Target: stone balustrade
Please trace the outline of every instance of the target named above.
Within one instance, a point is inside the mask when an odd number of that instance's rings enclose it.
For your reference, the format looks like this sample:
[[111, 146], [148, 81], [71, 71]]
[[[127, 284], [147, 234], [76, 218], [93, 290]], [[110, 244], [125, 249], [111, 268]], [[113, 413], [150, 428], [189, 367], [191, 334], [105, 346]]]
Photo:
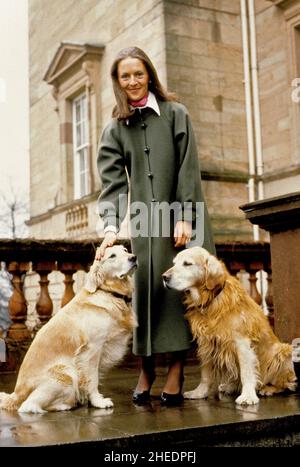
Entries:
[[[71, 300], [74, 295], [73, 285], [74, 281], [73, 274], [80, 270], [87, 271], [94, 258], [96, 247], [99, 243], [99, 239], [84, 241], [75, 240], [71, 241], [31, 240], [6, 240], [0, 240], [0, 260], [6, 262], [7, 270], [12, 274], [13, 292], [9, 304], [9, 311], [12, 324], [8, 330], [6, 338], [7, 352], [6, 362], [0, 362], [0, 371], [16, 371], [33, 337], [26, 325], [27, 313], [27, 304], [24, 293], [24, 279], [27, 272], [32, 270], [39, 275], [39, 295], [35, 306], [40, 325], [45, 324], [53, 314], [53, 302], [49, 290], [49, 274], [53, 271], [60, 271], [64, 276], [64, 292], [60, 302], [62, 307]], [[266, 278], [264, 283], [268, 285], [264, 298], [271, 324], [273, 324], [273, 308], [272, 275], [269, 244], [265, 242], [226, 242], [217, 244], [217, 256], [224, 261], [230, 272], [243, 280], [248, 276], [246, 287], [253, 298], [258, 304], [262, 304], [263, 298], [257, 286], [257, 273], [263, 270]], [[124, 240], [125, 247], [130, 248], [129, 240]]]

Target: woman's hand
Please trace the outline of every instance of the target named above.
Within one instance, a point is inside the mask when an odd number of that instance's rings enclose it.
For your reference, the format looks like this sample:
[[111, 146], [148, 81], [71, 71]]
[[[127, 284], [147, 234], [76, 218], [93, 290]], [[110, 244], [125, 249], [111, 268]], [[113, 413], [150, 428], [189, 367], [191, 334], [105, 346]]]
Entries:
[[178, 221], [175, 226], [174, 233], [175, 247], [181, 247], [183, 246], [191, 240], [192, 234], [192, 226], [190, 222], [184, 221]]
[[96, 260], [100, 260], [104, 255], [106, 248], [114, 245], [117, 239], [117, 234], [111, 231], [107, 231], [109, 232], [106, 232], [103, 240], [100, 246], [100, 247], [97, 248], [95, 258]]

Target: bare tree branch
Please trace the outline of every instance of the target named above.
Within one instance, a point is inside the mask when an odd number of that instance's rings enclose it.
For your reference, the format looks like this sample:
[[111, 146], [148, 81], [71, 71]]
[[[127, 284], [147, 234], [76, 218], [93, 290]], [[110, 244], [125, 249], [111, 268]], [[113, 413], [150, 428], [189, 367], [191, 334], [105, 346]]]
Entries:
[[8, 189], [4, 190], [0, 190], [0, 238], [23, 238], [27, 236], [28, 229], [25, 222], [29, 217], [29, 197], [25, 190], [16, 187], [16, 183], [9, 179]]

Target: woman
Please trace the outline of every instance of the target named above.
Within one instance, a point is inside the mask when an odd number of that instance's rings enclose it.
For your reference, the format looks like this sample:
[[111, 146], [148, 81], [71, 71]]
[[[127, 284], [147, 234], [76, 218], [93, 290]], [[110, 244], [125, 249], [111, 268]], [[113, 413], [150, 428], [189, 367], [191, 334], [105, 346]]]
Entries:
[[[110, 69], [116, 101], [112, 120], [104, 130], [99, 147], [98, 167], [103, 187], [99, 200], [100, 214], [104, 218], [105, 234], [97, 256], [102, 257], [106, 247], [115, 244], [120, 224], [126, 213], [124, 206], [124, 196], [130, 191], [131, 208], [139, 202], [148, 208], [140, 223], [147, 227], [147, 234], [132, 235], [132, 248], [139, 265], [135, 275], [135, 286], [134, 305], [139, 325], [133, 338], [133, 353], [141, 357], [141, 371], [133, 397], [134, 402], [140, 404], [149, 402], [151, 386], [155, 378], [155, 353], [171, 353], [168, 375], [161, 396], [161, 403], [167, 405], [178, 405], [183, 401], [182, 390], [185, 353], [190, 346], [190, 335], [180, 295], [163, 287], [161, 274], [172, 265], [172, 259], [192, 238], [192, 223], [195, 218], [195, 203], [203, 201], [195, 140], [189, 116], [185, 107], [175, 101], [174, 96], [163, 89], [155, 69], [148, 56], [140, 48], [132, 47], [121, 50]], [[180, 206], [175, 221], [171, 214], [164, 211], [163, 215], [170, 222], [171, 230], [167, 236], [161, 233], [161, 218], [153, 216], [158, 202], [170, 206], [174, 201]], [[207, 213], [205, 210], [204, 229], [204, 247], [214, 252]], [[131, 209], [131, 226], [138, 224]]]

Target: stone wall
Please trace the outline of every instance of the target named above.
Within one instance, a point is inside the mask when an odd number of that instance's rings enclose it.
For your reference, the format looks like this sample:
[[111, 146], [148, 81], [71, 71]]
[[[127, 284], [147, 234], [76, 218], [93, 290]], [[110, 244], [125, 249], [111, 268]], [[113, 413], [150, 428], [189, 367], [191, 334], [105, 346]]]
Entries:
[[300, 77], [300, 65], [299, 46], [295, 49], [297, 39], [296, 34], [300, 42], [300, 29], [295, 30], [296, 25], [300, 28], [300, 1], [286, 2], [276, 2], [261, 0], [255, 0], [256, 10], [257, 45], [259, 68], [259, 86], [262, 132], [262, 138], [264, 167], [265, 197], [270, 197], [299, 190], [300, 182], [300, 114], [299, 103], [293, 102], [292, 97], [293, 88], [292, 83], [293, 79]]
[[203, 2], [168, 0], [165, 3], [165, 19], [167, 74], [169, 87], [177, 93], [183, 103], [187, 106], [192, 118], [198, 144], [201, 169], [204, 180], [209, 179], [203, 184], [207, 201], [217, 239], [249, 238], [250, 230], [237, 206], [248, 201], [247, 184], [248, 163], [246, 133], [243, 62], [240, 17], [240, 1], [207, 1]]
[[[60, 190], [65, 189], [59, 185], [60, 173], [60, 158], [59, 125], [58, 114], [54, 111], [55, 101], [51, 93], [51, 87], [43, 81], [45, 73], [57, 49], [62, 41], [75, 41], [103, 43], [105, 47], [102, 65], [103, 74], [101, 78], [101, 97], [102, 123], [105, 124], [109, 119], [114, 101], [109, 72], [111, 63], [116, 53], [125, 46], [136, 45], [144, 48], [151, 57], [155, 65], [159, 69], [162, 81], [166, 81], [165, 63], [164, 34], [162, 7], [162, 2], [158, 0], [133, 0], [129, 2], [121, 0], [87, 0], [80, 2], [76, 0], [55, 0], [48, 2], [41, 0], [31, 0], [29, 11], [30, 39], [30, 123], [31, 194], [31, 216], [37, 216], [55, 207], [55, 199]], [[55, 230], [50, 233], [55, 236]], [[34, 234], [36, 229], [32, 227]]]
[[[60, 184], [61, 159], [59, 136], [59, 120], [50, 86], [43, 81], [43, 77], [61, 41], [77, 41], [105, 44], [101, 65], [101, 119], [100, 130], [109, 119], [114, 100], [109, 73], [111, 63], [116, 53], [124, 46], [137, 45], [147, 51], [158, 71], [162, 82], [171, 90], [176, 92], [191, 114], [198, 144], [204, 190], [217, 240], [252, 238], [251, 228], [237, 207], [249, 201], [246, 184], [248, 167], [245, 122], [242, 49], [238, 0], [196, 1], [190, 0], [86, 0], [82, 2], [71, 0], [45, 2], [41, 0], [31, 0], [29, 10], [30, 32], [30, 89], [31, 123], [31, 217], [30, 234], [38, 238], [65, 238], [65, 216], [59, 203], [60, 195], [66, 188]], [[95, 156], [93, 156], [93, 169], [96, 173]], [[96, 227], [91, 225], [91, 236]], [[88, 211], [95, 210], [92, 204]]]

